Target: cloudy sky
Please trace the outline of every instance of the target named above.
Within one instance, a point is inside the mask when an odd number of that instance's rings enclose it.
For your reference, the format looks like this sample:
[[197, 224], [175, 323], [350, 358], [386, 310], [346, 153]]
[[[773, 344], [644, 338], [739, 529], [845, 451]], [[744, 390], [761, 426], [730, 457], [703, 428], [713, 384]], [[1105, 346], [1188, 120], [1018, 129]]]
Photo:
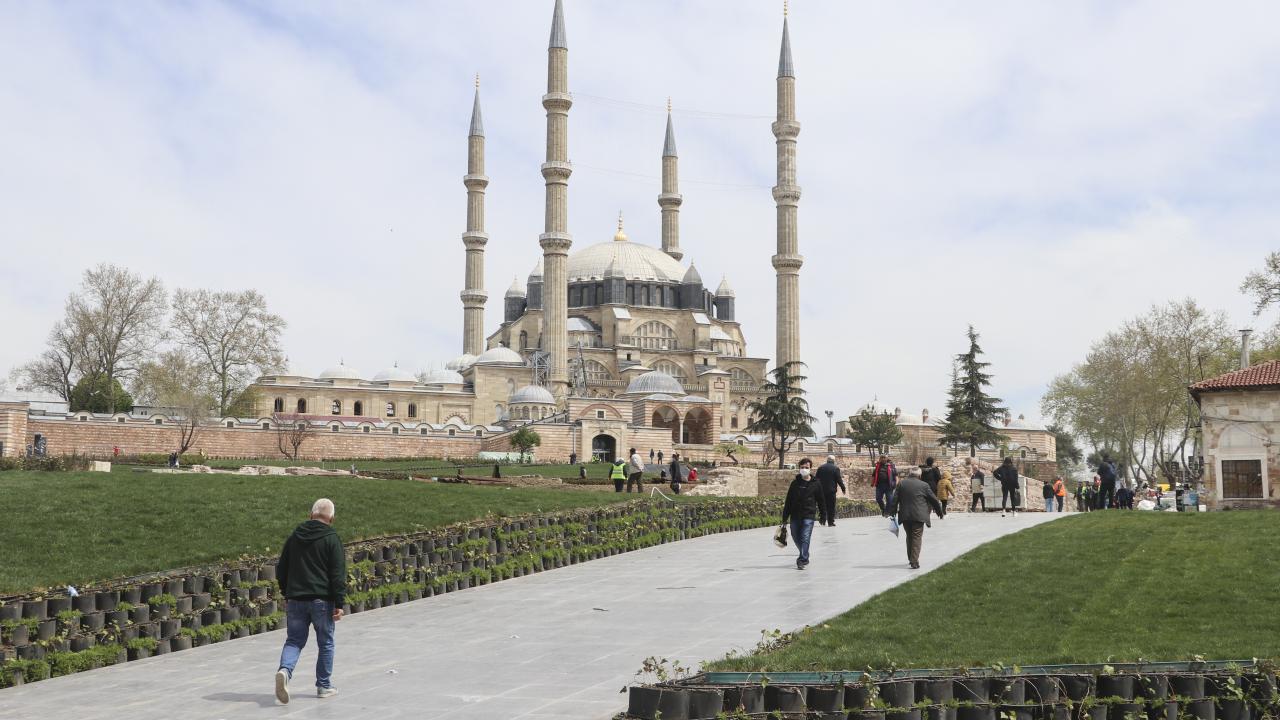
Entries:
[[[846, 415], [873, 397], [912, 410], [942, 407], [952, 355], [965, 349], [965, 327], [977, 326], [995, 374], [994, 392], [1033, 418], [1046, 382], [1078, 361], [1097, 336], [1155, 303], [1190, 295], [1242, 325], [1255, 321], [1237, 285], [1280, 240], [1280, 5], [1270, 1], [866, 2], [795, 0], [790, 14], [798, 92], [803, 344], [814, 408]], [[466, 140], [474, 73], [480, 73], [488, 156], [488, 329], [501, 321], [501, 292], [535, 265], [542, 226], [545, 60], [552, 0], [363, 3], [301, 2], [0, 3], [0, 297], [0, 374], [36, 354], [83, 269], [103, 260], [161, 277], [169, 287], [259, 288], [289, 324], [285, 346], [295, 369], [314, 373], [341, 360], [370, 374], [395, 362], [419, 370], [460, 353]], [[730, 277], [753, 355], [773, 352], [774, 146], [770, 131], [781, 22], [781, 4], [772, 0], [565, 0], [574, 107], [570, 114], [570, 228], [577, 247], [610, 240], [620, 209], [632, 240], [658, 244], [658, 177], [667, 96], [674, 102], [683, 194], [682, 245], [709, 285]]]

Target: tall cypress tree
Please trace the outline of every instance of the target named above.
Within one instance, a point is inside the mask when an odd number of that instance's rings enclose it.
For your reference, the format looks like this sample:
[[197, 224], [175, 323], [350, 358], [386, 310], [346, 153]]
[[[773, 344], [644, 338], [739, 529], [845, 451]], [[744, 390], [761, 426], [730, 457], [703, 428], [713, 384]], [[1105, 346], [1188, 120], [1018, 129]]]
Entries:
[[807, 378], [799, 373], [805, 365], [798, 361], [792, 361], [774, 369], [771, 373], [773, 380], [762, 384], [760, 398], [749, 403], [747, 408], [753, 418], [746, 428], [748, 432], [769, 435], [767, 441], [777, 453], [779, 468], [784, 468], [786, 454], [797, 440], [814, 435], [811, 425], [816, 419], [808, 413], [808, 404], [804, 397], [805, 392], [801, 384]]
[[991, 384], [991, 375], [984, 371], [991, 364], [979, 360], [982, 351], [978, 343], [978, 334], [970, 325], [967, 332], [970, 343], [968, 352], [956, 356], [957, 366], [947, 404], [948, 413], [941, 428], [938, 440], [939, 444], [963, 444], [969, 446], [971, 457], [975, 456], [978, 445], [994, 445], [1007, 438], [994, 429], [998, 420], [1008, 412], [1001, 404], [1001, 399], [986, 394], [986, 388]]

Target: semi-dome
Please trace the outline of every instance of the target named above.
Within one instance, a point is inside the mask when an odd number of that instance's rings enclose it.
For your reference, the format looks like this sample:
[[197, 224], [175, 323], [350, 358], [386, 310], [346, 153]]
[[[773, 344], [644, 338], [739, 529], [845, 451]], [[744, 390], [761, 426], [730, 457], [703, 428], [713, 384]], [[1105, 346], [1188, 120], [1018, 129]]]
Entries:
[[477, 356], [467, 353], [465, 353], [446, 363], [445, 368], [451, 370], [458, 372], [464, 371], [476, 362]]
[[425, 384], [462, 384], [465, 382], [461, 374], [454, 370], [446, 368], [430, 371], [424, 375], [422, 382]]
[[606, 278], [611, 271], [613, 277], [621, 276], [628, 279], [678, 283], [684, 278], [686, 271], [679, 262], [656, 247], [636, 243], [623, 239], [591, 245], [571, 254], [568, 259], [568, 282]]
[[715, 292], [715, 297], [734, 297], [735, 293], [728, 281], [727, 276], [722, 278], [722, 280]]
[[398, 364], [390, 368], [385, 369], [377, 373], [373, 379], [376, 382], [416, 382], [417, 378], [411, 373], [399, 368]]
[[341, 363], [338, 366], [332, 367], [325, 370], [319, 375], [319, 379], [361, 380], [361, 376], [360, 372]]
[[509, 398], [509, 404], [513, 405], [520, 404], [531, 404], [554, 405], [556, 402], [554, 397], [548, 390], [543, 387], [534, 385], [527, 385], [516, 390]]
[[518, 278], [513, 278], [513, 283], [505, 293], [505, 297], [510, 298], [522, 298], [526, 297], [526, 292], [524, 286], [520, 284]]
[[681, 384], [675, 377], [660, 371], [651, 371], [633, 378], [627, 388], [626, 393], [633, 393], [647, 395], [658, 393], [676, 396], [682, 396], [686, 394]]
[[524, 358], [517, 352], [505, 346], [498, 346], [485, 351], [476, 358], [475, 364], [489, 364], [512, 363], [525, 364]]

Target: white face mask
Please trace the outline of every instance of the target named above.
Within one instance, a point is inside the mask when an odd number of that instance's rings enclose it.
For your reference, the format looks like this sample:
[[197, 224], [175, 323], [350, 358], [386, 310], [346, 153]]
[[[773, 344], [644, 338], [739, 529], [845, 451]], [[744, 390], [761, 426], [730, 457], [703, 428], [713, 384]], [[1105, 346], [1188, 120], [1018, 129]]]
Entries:
[[799, 470], [801, 477], [807, 478], [810, 476], [811, 470], [808, 468], [803, 468]]

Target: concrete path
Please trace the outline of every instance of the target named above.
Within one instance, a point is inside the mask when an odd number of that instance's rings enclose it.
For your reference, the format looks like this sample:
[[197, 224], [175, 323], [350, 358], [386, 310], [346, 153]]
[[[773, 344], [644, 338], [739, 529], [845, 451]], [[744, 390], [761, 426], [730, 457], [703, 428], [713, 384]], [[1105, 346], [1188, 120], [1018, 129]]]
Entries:
[[763, 629], [794, 629], [826, 619], [992, 539], [1062, 515], [1024, 514], [1016, 518], [955, 514], [926, 531], [921, 571], [907, 569], [903, 541], [893, 537], [879, 518], [840, 521], [835, 528], [815, 528], [811, 568], [797, 572], [793, 552], [772, 546], [770, 529], [722, 534], [643, 550], [438, 597], [350, 616], [339, 623], [334, 681], [341, 694], [321, 701], [314, 696], [314, 644], [305, 649], [292, 684], [293, 703], [276, 705], [271, 685], [284, 634], [275, 632], [0, 691], [0, 718], [209, 718], [416, 718], [450, 720], [604, 719], [625, 708], [626, 696], [619, 693], [649, 656], [675, 658], [696, 670], [699, 661], [753, 648]]

